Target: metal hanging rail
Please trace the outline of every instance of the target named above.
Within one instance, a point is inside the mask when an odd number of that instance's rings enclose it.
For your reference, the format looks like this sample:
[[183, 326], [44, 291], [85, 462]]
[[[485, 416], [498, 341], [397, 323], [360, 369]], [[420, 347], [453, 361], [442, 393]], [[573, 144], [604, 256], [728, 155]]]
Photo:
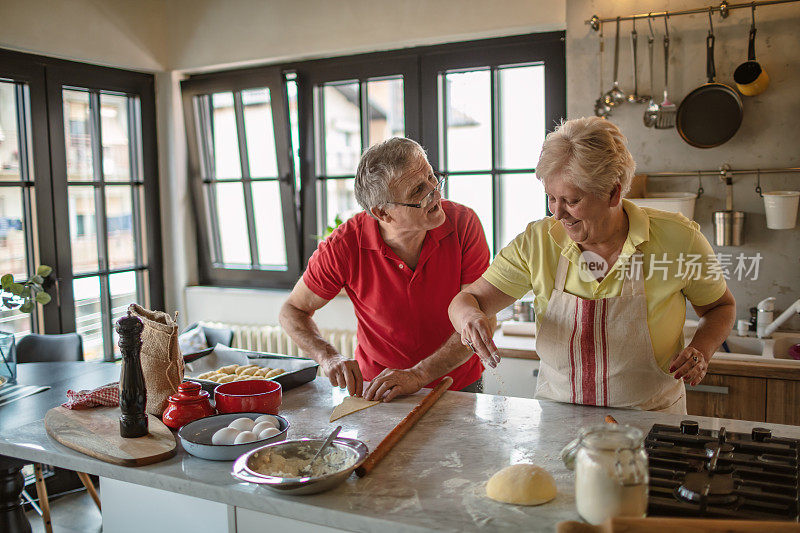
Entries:
[[673, 11], [652, 12], [620, 17], [600, 18], [594, 14], [591, 19], [585, 21], [585, 24], [589, 24], [595, 31], [599, 30], [601, 23], [610, 22], [663, 17], [671, 17], [681, 15], [696, 14], [712, 12], [719, 12], [722, 18], [727, 18], [731, 10], [743, 8], [752, 8], [764, 6], [798, 2], [799, 0], [762, 0], [753, 2], [730, 4], [725, 0], [718, 6], [711, 6], [692, 9]]
[[747, 175], [793, 173], [800, 173], [800, 167], [771, 168], [759, 169], [732, 169], [726, 165], [724, 165], [716, 170], [703, 170], [691, 171], [669, 172], [650, 172], [642, 171], [641, 174], [645, 174], [649, 177], [687, 177], [710, 176], [720, 176], [722, 177], [734, 175]]

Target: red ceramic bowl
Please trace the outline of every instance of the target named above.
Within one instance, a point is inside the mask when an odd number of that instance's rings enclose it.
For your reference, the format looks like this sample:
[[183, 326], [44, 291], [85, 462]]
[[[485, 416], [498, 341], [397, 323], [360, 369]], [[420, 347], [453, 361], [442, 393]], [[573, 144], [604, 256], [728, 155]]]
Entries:
[[271, 414], [278, 414], [282, 399], [282, 388], [279, 382], [268, 380], [247, 380], [218, 385], [215, 389], [214, 396], [216, 403], [216, 407], [219, 413], [256, 412]]

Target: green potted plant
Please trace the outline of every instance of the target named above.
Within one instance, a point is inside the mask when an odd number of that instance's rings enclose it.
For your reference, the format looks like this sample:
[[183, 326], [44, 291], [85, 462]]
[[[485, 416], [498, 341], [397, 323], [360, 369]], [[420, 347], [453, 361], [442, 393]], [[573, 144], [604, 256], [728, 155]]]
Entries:
[[[17, 309], [25, 313], [32, 312], [36, 303], [44, 305], [51, 301], [51, 296], [45, 292], [43, 286], [46, 277], [52, 273], [52, 267], [45, 265], [40, 265], [37, 269], [36, 274], [26, 281], [20, 283], [15, 281], [12, 274], [8, 273], [0, 277], [0, 311], [5, 311]], [[0, 331], [0, 387], [8, 380], [14, 381], [16, 377], [16, 366], [14, 333]]]

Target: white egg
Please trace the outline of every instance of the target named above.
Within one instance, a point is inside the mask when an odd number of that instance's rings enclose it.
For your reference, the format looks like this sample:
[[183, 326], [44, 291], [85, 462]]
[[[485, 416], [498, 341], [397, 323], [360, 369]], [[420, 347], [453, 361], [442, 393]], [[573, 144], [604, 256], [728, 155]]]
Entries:
[[263, 431], [268, 428], [273, 429], [277, 429], [269, 422], [258, 422], [260, 423], [256, 423], [252, 430], [253, 433], [259, 434]]
[[235, 438], [234, 444], [240, 444], [252, 442], [258, 440], [258, 435], [250, 431], [243, 431]]
[[279, 421], [276, 417], [266, 414], [268, 415], [262, 415], [256, 418], [255, 421], [256, 424], [266, 422], [270, 423], [274, 428], [280, 429], [280, 425]]
[[227, 426], [230, 428], [234, 428], [240, 431], [251, 431], [256, 423], [251, 419], [246, 417], [242, 417], [234, 420]]
[[212, 444], [217, 445], [228, 445], [233, 444], [235, 440], [240, 433], [240, 431], [234, 428], [229, 427], [225, 427], [215, 432], [212, 437]]
[[272, 437], [279, 434], [281, 432], [277, 429], [272, 427], [268, 427], [260, 432], [258, 436], [260, 440], [261, 439], [264, 439]]

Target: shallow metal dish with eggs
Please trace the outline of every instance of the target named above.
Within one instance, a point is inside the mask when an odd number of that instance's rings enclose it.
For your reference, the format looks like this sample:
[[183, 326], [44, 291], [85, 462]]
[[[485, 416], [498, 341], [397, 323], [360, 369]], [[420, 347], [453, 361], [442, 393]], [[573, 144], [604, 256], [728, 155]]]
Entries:
[[299, 452], [311, 449], [313, 453], [308, 457], [309, 461], [312, 455], [323, 443], [325, 439], [311, 439], [307, 438], [285, 441], [262, 446], [247, 453], [238, 458], [233, 466], [233, 475], [241, 480], [264, 485], [273, 490], [286, 494], [298, 495], [313, 494], [328, 490], [342, 483], [365, 461], [368, 454], [368, 447], [362, 441], [350, 438], [338, 437], [332, 441], [331, 445], [346, 453], [348, 457], [347, 463], [351, 463], [345, 468], [334, 473], [315, 477], [299, 477], [285, 478], [259, 473], [251, 468], [255, 455], [262, 452], [277, 453], [287, 458], [306, 457]]
[[230, 461], [255, 448], [261, 447], [268, 443], [280, 442], [287, 437], [290, 425], [287, 420], [279, 415], [273, 415], [280, 423], [279, 433], [266, 439], [261, 439], [251, 442], [239, 444], [212, 444], [212, 436], [218, 430], [225, 427], [238, 418], [246, 417], [254, 420], [265, 413], [249, 412], [214, 415], [196, 420], [180, 428], [178, 436], [184, 450], [194, 456], [209, 460]]

